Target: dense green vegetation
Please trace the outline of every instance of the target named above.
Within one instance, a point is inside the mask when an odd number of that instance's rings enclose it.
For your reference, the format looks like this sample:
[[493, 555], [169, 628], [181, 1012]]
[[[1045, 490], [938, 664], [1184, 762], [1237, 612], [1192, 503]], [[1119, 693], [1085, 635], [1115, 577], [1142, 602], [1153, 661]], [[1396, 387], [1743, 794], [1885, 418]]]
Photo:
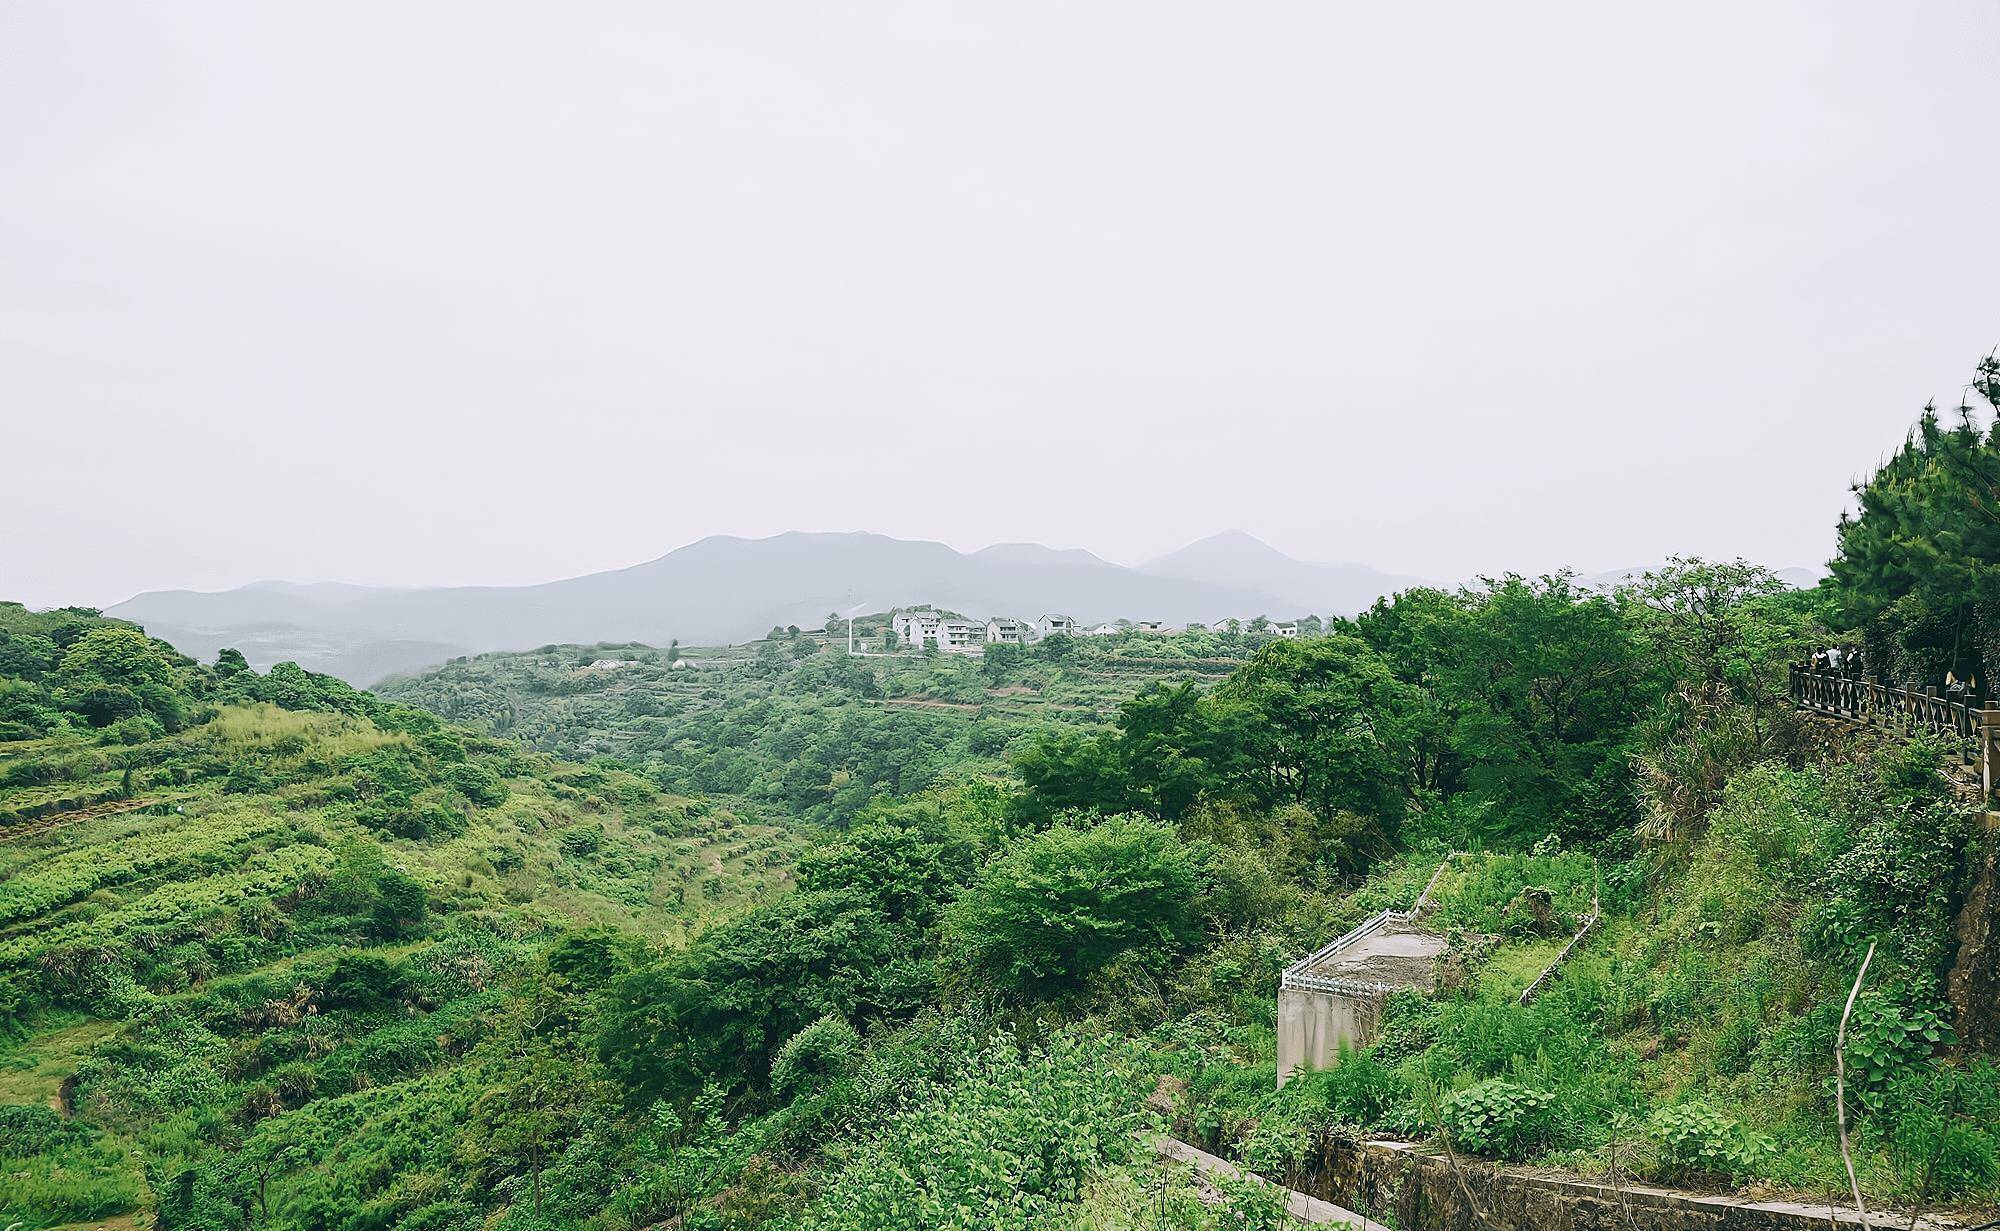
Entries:
[[457, 1186], [459, 1122], [510, 1067], [495, 1034], [510, 1020], [511, 987], [559, 935], [590, 926], [671, 940], [782, 889], [797, 840], [615, 771], [562, 765], [285, 666], [259, 677], [232, 656], [200, 668], [134, 629], [79, 611], [34, 614], [0, 605], [10, 676], [2, 682], [13, 740], [0, 743], [0, 1099], [8, 1128], [0, 1137], [7, 1217], [36, 1228], [157, 1206], [164, 1225], [239, 1225], [250, 1201], [261, 1219], [313, 1226], [331, 1210], [340, 1226], [410, 1186]]
[[2000, 359], [1990, 356], [1978, 366], [1964, 400], [1949, 423], [1928, 406], [1906, 442], [1867, 482], [1856, 486], [1860, 513], [1842, 521], [1835, 576], [1848, 620], [1863, 634], [1871, 662], [1883, 677], [1919, 687], [1936, 685], [1949, 672], [1960, 680], [1992, 683], [2000, 666], [2000, 425], [1972, 405], [1975, 398], [1989, 409], [2000, 408]]
[[[259, 677], [230, 654], [208, 667], [91, 613], [0, 610], [0, 1160], [10, 1220], [34, 1229], [148, 1209], [168, 1228], [768, 1228], [772, 1229], [1278, 1227], [1268, 1192], [1201, 1186], [1158, 1162], [1139, 1134], [1162, 1127], [1284, 1179], [1310, 1173], [1330, 1142], [1373, 1132], [1444, 1141], [1458, 1154], [1565, 1165], [1603, 1176], [1832, 1196], [1845, 1190], [1830, 1077], [1846, 989], [1874, 949], [1845, 1048], [1859, 1183], [1873, 1198], [1913, 1205], [2000, 1202], [2000, 1073], [1955, 1039], [1966, 1006], [1945, 996], [1982, 831], [1945, 739], [1860, 736], [1792, 711], [1785, 667], [1836, 636], [1910, 648], [1911, 610], [1942, 611], [1944, 566], [1980, 540], [1988, 507], [1903, 454], [1875, 480], [1830, 585], [1800, 594], [1749, 564], [1678, 560], [1614, 595], [1582, 590], [1566, 575], [1409, 591], [1305, 640], [1256, 644], [1240, 635], [1063, 642], [976, 659], [852, 657], [787, 630], [727, 663], [675, 668], [679, 648], [560, 648], [460, 662], [375, 697], [285, 666]], [[1449, 934], [1435, 995], [1395, 994], [1372, 1044], [1276, 1090], [1274, 986], [1281, 967], [1380, 908], [1409, 905], [1442, 861], [1427, 921]], [[1521, 997], [1595, 905], [1603, 922], [1536, 1000]], [[1881, 503], [1901, 483], [1927, 494], [1913, 506]], [[593, 761], [565, 764], [515, 738]]]
[[[1270, 637], [1252, 633], [1200, 633], [1169, 637], [1131, 633], [1113, 638], [1055, 638], [1031, 647], [997, 647], [982, 659], [935, 653], [861, 657], [831, 651], [798, 630], [773, 629], [773, 637], [746, 648], [689, 650], [628, 645], [570, 646], [457, 660], [431, 673], [384, 683], [381, 694], [568, 758], [611, 757], [653, 778], [663, 789], [724, 799], [743, 807], [822, 824], [847, 825], [877, 797], [906, 798], [947, 781], [1004, 771], [1010, 752], [1043, 730], [1101, 727], [1134, 692], [1150, 683], [1219, 679]], [[857, 622], [863, 635], [879, 645], [888, 620], [878, 615]]]

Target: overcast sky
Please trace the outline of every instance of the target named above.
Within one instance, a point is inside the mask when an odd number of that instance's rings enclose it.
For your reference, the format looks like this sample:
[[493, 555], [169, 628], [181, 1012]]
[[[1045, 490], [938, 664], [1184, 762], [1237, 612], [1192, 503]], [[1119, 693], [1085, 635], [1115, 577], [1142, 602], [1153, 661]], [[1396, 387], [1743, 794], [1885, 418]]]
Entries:
[[1430, 576], [1647, 563], [1680, 551], [1803, 565], [1825, 559], [1848, 483], [1894, 447], [1927, 397], [1955, 405], [1973, 362], [2000, 341], [2000, 4], [1030, 4], [120, 4], [0, 3], [0, 598], [109, 604], [145, 588], [218, 588], [265, 577], [405, 584], [536, 581], [639, 562], [706, 534], [859, 528], [971, 547], [1028, 539], [1135, 562], [1229, 526], [1297, 555]]

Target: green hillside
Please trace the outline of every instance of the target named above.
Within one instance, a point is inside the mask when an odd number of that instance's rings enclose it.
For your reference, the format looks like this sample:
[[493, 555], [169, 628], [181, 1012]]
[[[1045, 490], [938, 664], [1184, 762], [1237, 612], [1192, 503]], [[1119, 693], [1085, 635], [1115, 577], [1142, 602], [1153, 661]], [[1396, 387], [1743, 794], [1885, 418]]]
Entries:
[[[381, 685], [380, 694], [571, 759], [610, 756], [651, 776], [666, 789], [742, 801], [773, 814], [821, 823], [847, 824], [876, 797], [905, 798], [962, 775], [1003, 771], [1010, 753], [1046, 729], [1095, 728], [1113, 718], [1119, 705], [1148, 684], [1218, 681], [1269, 637], [1251, 633], [1058, 637], [1031, 647], [995, 647], [982, 659], [935, 653], [848, 657], [843, 628], [831, 648], [805, 633], [781, 630], [752, 646], [690, 649], [633, 645], [549, 646], [533, 652], [482, 655]], [[858, 634], [879, 645], [887, 616], [857, 619]]]
[[[582, 928], [671, 942], [786, 888], [798, 837], [656, 789], [630, 774], [567, 765], [446, 726], [424, 712], [382, 704], [335, 681], [281, 668], [269, 676], [196, 666], [128, 627], [73, 611], [39, 616], [1, 605], [4, 717], [17, 739], [0, 742], [0, 1107], [6, 1214], [32, 1229], [157, 1207], [168, 1226], [210, 1217], [217, 1191], [256, 1171], [260, 1217], [298, 1223], [312, 1207], [357, 1210], [396, 1191], [455, 1185], [454, 1126], [505, 1068], [490, 1039], [507, 1015], [508, 989], [556, 936]], [[390, 1121], [408, 1125], [393, 1141], [378, 1136]]]
[[[2000, 963], [1991, 944], [1997, 837], [1955, 742], [1920, 723], [1869, 732], [1793, 708], [1789, 666], [1832, 644], [1860, 645], [1892, 684], [1987, 679], [2000, 574], [1989, 551], [2000, 434], [1968, 417], [1958, 431], [1927, 420], [1868, 485], [1829, 585], [1799, 593], [1752, 564], [1675, 560], [1611, 595], [1559, 575], [1409, 591], [1304, 640], [1130, 637], [964, 659], [856, 658], [789, 631], [704, 666], [634, 647], [555, 648], [451, 664], [384, 700], [284, 664], [260, 676], [227, 651], [210, 667], [91, 612], [0, 609], [0, 1154], [6, 1218], [27, 1230], [143, 1218], [164, 1231], [507, 1231], [1272, 1228], [1286, 1225], [1266, 1191], [1196, 1180], [1143, 1143], [1161, 1128], [1299, 1186], [1323, 1182], [1338, 1151], [1367, 1136], [1601, 1178], [1844, 1204], [1843, 1102], [1858, 1186], [1872, 1204], [1989, 1218], [2000, 1199]], [[1381, 909], [1409, 907], [1441, 864], [1424, 920], [1445, 938], [1434, 993], [1396, 992], [1368, 1044], [1276, 1089], [1278, 972]], [[1596, 909], [1560, 976], [1525, 995]], [[602, 760], [564, 763], [516, 737]]]

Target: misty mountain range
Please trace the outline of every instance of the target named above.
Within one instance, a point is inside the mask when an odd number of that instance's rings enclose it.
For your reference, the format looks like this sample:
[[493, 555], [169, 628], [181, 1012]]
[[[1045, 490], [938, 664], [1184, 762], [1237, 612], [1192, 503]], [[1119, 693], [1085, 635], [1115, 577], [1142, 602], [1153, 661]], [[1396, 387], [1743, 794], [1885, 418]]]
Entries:
[[260, 667], [289, 659], [362, 685], [464, 654], [568, 642], [723, 643], [758, 637], [774, 625], [818, 626], [828, 614], [926, 603], [975, 615], [1064, 613], [1086, 622], [1124, 618], [1172, 621], [1359, 612], [1377, 597], [1414, 582], [1359, 565], [1303, 564], [1238, 531], [1212, 537], [1135, 569], [1084, 552], [1008, 543], [965, 554], [937, 542], [901, 540], [873, 533], [790, 533], [758, 540], [716, 535], [631, 567], [536, 585], [405, 589], [332, 584], [257, 583], [222, 592], [163, 591], [140, 594], [107, 612], [140, 623], [185, 651], [205, 658], [232, 645]]
[[536, 585], [403, 588], [261, 582], [221, 592], [161, 591], [141, 594], [108, 610], [204, 659], [231, 645], [262, 669], [285, 659], [363, 685], [462, 655], [559, 643], [621, 642], [711, 644], [748, 640], [776, 625], [818, 626], [828, 614], [926, 603], [976, 616], [1063, 613], [1087, 623], [1121, 618], [1211, 622], [1230, 617], [1355, 614], [1379, 597], [1421, 582], [1361, 565], [1301, 562], [1238, 530], [1207, 538], [1135, 568], [1114, 564], [1085, 551], [1006, 543], [965, 554], [937, 542], [902, 540], [871, 533], [787, 533], [757, 540], [715, 535], [635, 566]]

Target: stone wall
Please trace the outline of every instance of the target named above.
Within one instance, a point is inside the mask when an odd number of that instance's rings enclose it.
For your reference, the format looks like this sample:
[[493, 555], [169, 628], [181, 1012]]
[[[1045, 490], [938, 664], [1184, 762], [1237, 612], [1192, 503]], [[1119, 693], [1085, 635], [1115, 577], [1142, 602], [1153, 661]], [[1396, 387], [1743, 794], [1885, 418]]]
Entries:
[[[1461, 1157], [1456, 1168], [1446, 1156], [1429, 1148], [1389, 1142], [1333, 1142], [1311, 1161], [1296, 1184], [1301, 1191], [1409, 1231], [1788, 1231], [1816, 1228], [1910, 1227], [1908, 1216], [1876, 1215], [1864, 1223], [1853, 1211], [1818, 1205], [1701, 1195], [1647, 1186], [1616, 1186], [1526, 1169], [1496, 1166]], [[1939, 1224], [1924, 1219], [1914, 1224], [1922, 1231], [1939, 1231]]]
[[1988, 821], [1968, 855], [1972, 866], [1967, 895], [1959, 914], [1956, 926], [1957, 953], [1947, 985], [1960, 1044], [1973, 1051], [2000, 1056], [2000, 829], [1991, 823], [1995, 815], [1988, 813]]

